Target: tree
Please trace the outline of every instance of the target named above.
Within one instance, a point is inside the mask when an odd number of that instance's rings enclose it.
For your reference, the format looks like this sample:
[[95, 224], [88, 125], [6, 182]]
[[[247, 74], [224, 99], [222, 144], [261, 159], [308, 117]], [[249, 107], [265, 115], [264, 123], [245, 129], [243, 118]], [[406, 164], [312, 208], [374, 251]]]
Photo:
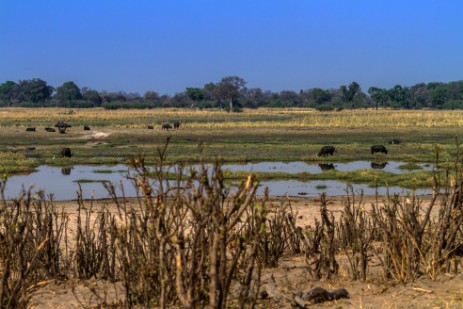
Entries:
[[195, 103], [200, 101], [204, 99], [204, 95], [202, 90], [199, 88], [186, 88], [186, 93], [193, 103], [192, 102], [191, 108], [193, 108], [195, 107]]
[[244, 97], [245, 101], [244, 105], [247, 107], [252, 108], [258, 108], [260, 103], [265, 100], [265, 95], [263, 91], [259, 88], [249, 88], [251, 89], [246, 89], [244, 92]]
[[322, 88], [314, 88], [309, 90], [306, 94], [309, 100], [309, 102], [314, 103], [318, 105], [326, 103], [330, 101], [332, 96], [331, 95], [329, 91], [321, 89]]
[[16, 99], [17, 98], [18, 90], [18, 84], [12, 81], [7, 81], [4, 83], [0, 84], [0, 101], [8, 102], [10, 106], [12, 102], [12, 101]]
[[386, 89], [379, 88], [375, 87], [370, 87], [368, 90], [368, 92], [373, 100], [374, 100], [376, 104], [376, 108], [377, 110], [379, 105], [380, 105], [384, 106], [388, 99], [388, 93]]
[[400, 86], [402, 85], [397, 85], [392, 88], [392, 89], [388, 90], [388, 96], [391, 101], [391, 102], [395, 103], [396, 107], [409, 108], [410, 108], [411, 101], [410, 98], [411, 98], [409, 88], [405, 87]]
[[81, 91], [82, 92], [82, 96], [84, 100], [91, 102], [96, 106], [101, 106], [102, 100], [101, 96], [99, 95], [98, 91], [92, 89], [86, 88], [88, 87], [83, 87]]
[[56, 89], [56, 93], [54, 97], [61, 102], [70, 101], [81, 100], [83, 97], [80, 89], [73, 81], [69, 81], [64, 83], [62, 83], [64, 84]]
[[30, 80], [23, 80], [19, 82], [18, 89], [18, 100], [22, 102], [33, 102], [35, 103], [40, 102], [44, 102], [50, 98], [53, 92], [54, 88], [50, 86], [48, 86], [46, 82], [37, 78]]
[[351, 102], [353, 101], [356, 94], [360, 91], [360, 85], [356, 82], [351, 82], [348, 87], [344, 86], [344, 85], [340, 88], [343, 94], [344, 100], [346, 102]]
[[229, 76], [222, 78], [220, 82], [215, 86], [214, 93], [217, 98], [228, 102], [229, 111], [233, 111], [233, 101], [241, 96], [241, 91], [244, 89], [246, 82], [245, 80], [237, 76]]
[[146, 91], [143, 97], [145, 102], [150, 102], [152, 103], [159, 102], [160, 98], [160, 97], [158, 93], [154, 91]]

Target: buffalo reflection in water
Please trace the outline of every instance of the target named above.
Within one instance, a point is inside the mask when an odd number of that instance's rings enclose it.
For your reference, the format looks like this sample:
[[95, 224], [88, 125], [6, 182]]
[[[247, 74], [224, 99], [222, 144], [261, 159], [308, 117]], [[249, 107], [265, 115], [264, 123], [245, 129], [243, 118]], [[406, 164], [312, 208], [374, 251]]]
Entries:
[[71, 173], [72, 168], [62, 168], [61, 171], [62, 175], [70, 175]]
[[324, 171], [333, 170], [335, 169], [335, 165], [332, 163], [320, 163], [318, 164], [321, 170]]
[[371, 162], [371, 168], [374, 169], [384, 169], [388, 163], [389, 162], [385, 162], [379, 163]]

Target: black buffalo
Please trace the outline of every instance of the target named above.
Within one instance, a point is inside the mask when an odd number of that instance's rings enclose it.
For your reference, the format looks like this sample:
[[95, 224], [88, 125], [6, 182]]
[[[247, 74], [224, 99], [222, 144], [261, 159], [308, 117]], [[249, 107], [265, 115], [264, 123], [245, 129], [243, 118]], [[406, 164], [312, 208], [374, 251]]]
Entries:
[[164, 123], [166, 124], [162, 124], [162, 130], [167, 130], [172, 129], [172, 126], [168, 123]]
[[72, 127], [71, 125], [66, 123], [62, 121], [58, 121], [55, 125], [55, 127], [60, 128], [67, 128]]
[[334, 170], [335, 168], [334, 164], [332, 163], [320, 163], [319, 166], [322, 171]]
[[154, 129], [154, 126], [150, 125], [148, 125], [147, 128], [150, 129]]
[[70, 148], [62, 148], [61, 152], [61, 156], [64, 157], [68, 157], [68, 158], [72, 157], [72, 153]]
[[83, 128], [83, 130], [91, 130], [91, 129], [88, 125], [84, 125]]
[[381, 145], [375, 145], [371, 146], [371, 154], [377, 153], [380, 152], [385, 154], [389, 153], [388, 152], [385, 146]]
[[326, 156], [330, 155], [332, 156], [336, 151], [335, 147], [333, 146], [323, 146], [317, 155], [318, 156]]
[[26, 128], [26, 131], [31, 131], [35, 132], [36, 130], [36, 128], [34, 127], [30, 127]]
[[371, 168], [374, 169], [384, 169], [388, 163], [388, 162], [379, 163], [371, 162]]
[[66, 128], [62, 127], [57, 128], [59, 129], [59, 133], [62, 134], [66, 134]]
[[175, 121], [173, 124], [174, 129], [179, 129], [180, 125], [180, 122], [179, 121]]
[[56, 130], [55, 129], [50, 127], [46, 127], [45, 130], [45, 131], [50, 132], [56, 132]]
[[394, 139], [389, 140], [389, 144], [398, 144], [402, 143], [402, 140], [397, 138], [392, 138]]

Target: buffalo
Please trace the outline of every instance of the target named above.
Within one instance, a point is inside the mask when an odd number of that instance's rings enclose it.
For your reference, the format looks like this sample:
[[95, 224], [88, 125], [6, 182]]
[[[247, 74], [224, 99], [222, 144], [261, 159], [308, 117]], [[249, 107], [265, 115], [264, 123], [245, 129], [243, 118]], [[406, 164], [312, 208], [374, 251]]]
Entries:
[[322, 163], [318, 164], [321, 170], [324, 171], [333, 170], [335, 169], [335, 165], [332, 163]]
[[326, 156], [330, 155], [332, 156], [336, 151], [335, 147], [333, 146], [323, 146], [317, 155], [318, 156]]
[[153, 128], [154, 130], [154, 126], [152, 125], [148, 125], [147, 128], [152, 130]]
[[60, 121], [55, 124], [55, 127], [57, 127], [59, 131], [59, 133], [64, 134], [66, 133], [67, 128], [72, 127], [71, 125], [61, 121]]
[[385, 146], [381, 145], [375, 145], [371, 146], [371, 154], [378, 153], [378, 152], [382, 153], [387, 154], [388, 152]]
[[64, 157], [68, 157], [68, 158], [72, 157], [72, 154], [71, 149], [66, 147], [67, 148], [62, 148], [61, 151], [61, 156]]
[[179, 129], [180, 125], [180, 122], [179, 121], [175, 121], [173, 124], [174, 129]]
[[26, 131], [33, 132], [37, 131], [36, 130], [36, 128], [34, 127], [30, 127], [26, 128]]
[[374, 169], [384, 169], [388, 163], [389, 162], [385, 162], [379, 163], [371, 162], [371, 168]]
[[50, 127], [46, 127], [45, 130], [45, 131], [50, 132], [56, 132], [56, 130], [55, 129]]
[[397, 138], [394, 138], [389, 140], [389, 144], [398, 144], [402, 143], [402, 140]]
[[83, 128], [83, 130], [91, 130], [91, 129], [88, 125], [84, 125]]
[[162, 130], [167, 130], [172, 129], [172, 126], [168, 123], [164, 123], [166, 124], [162, 124]]

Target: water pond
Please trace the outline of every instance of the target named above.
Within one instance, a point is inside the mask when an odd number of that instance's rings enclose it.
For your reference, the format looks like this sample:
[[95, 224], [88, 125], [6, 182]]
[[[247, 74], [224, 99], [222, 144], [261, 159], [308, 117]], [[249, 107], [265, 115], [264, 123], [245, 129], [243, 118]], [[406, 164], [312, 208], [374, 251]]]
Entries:
[[[127, 177], [129, 170], [126, 165], [104, 166], [88, 166], [80, 165], [69, 168], [64, 168], [45, 166], [40, 166], [37, 171], [28, 175], [12, 176], [8, 179], [5, 190], [5, 198], [13, 198], [18, 196], [23, 189], [27, 189], [32, 185], [34, 191], [43, 190], [47, 194], [53, 194], [54, 200], [71, 200], [77, 198], [78, 183], [80, 184], [84, 199], [109, 197], [103, 183], [108, 181], [116, 185], [118, 195], [122, 194], [121, 188], [124, 188], [125, 196], [132, 197], [137, 195], [137, 191], [131, 182]], [[304, 162], [291, 162], [287, 163], [277, 162], [269, 162], [251, 163], [242, 165], [234, 164], [224, 164], [223, 168], [234, 172], [239, 171], [301, 173], [299, 172], [321, 173], [328, 169], [335, 169], [348, 172], [363, 169], [380, 168], [386, 171], [394, 173], [403, 173], [407, 171], [399, 168], [404, 163], [398, 162], [389, 162], [381, 168], [368, 161], [356, 161], [347, 163], [308, 164]], [[317, 196], [323, 192], [331, 196], [345, 195], [346, 183], [331, 180], [319, 181], [270, 180], [272, 181], [262, 181], [257, 193], [263, 196], [265, 187], [269, 188], [271, 195], [280, 196]], [[353, 188], [355, 193], [375, 194], [376, 190], [379, 194], [392, 193], [403, 193], [410, 191], [400, 187], [386, 187], [371, 188], [367, 185], [355, 184]], [[432, 166], [421, 164], [420, 169], [431, 170]], [[429, 194], [430, 190], [417, 190], [417, 194]]]

